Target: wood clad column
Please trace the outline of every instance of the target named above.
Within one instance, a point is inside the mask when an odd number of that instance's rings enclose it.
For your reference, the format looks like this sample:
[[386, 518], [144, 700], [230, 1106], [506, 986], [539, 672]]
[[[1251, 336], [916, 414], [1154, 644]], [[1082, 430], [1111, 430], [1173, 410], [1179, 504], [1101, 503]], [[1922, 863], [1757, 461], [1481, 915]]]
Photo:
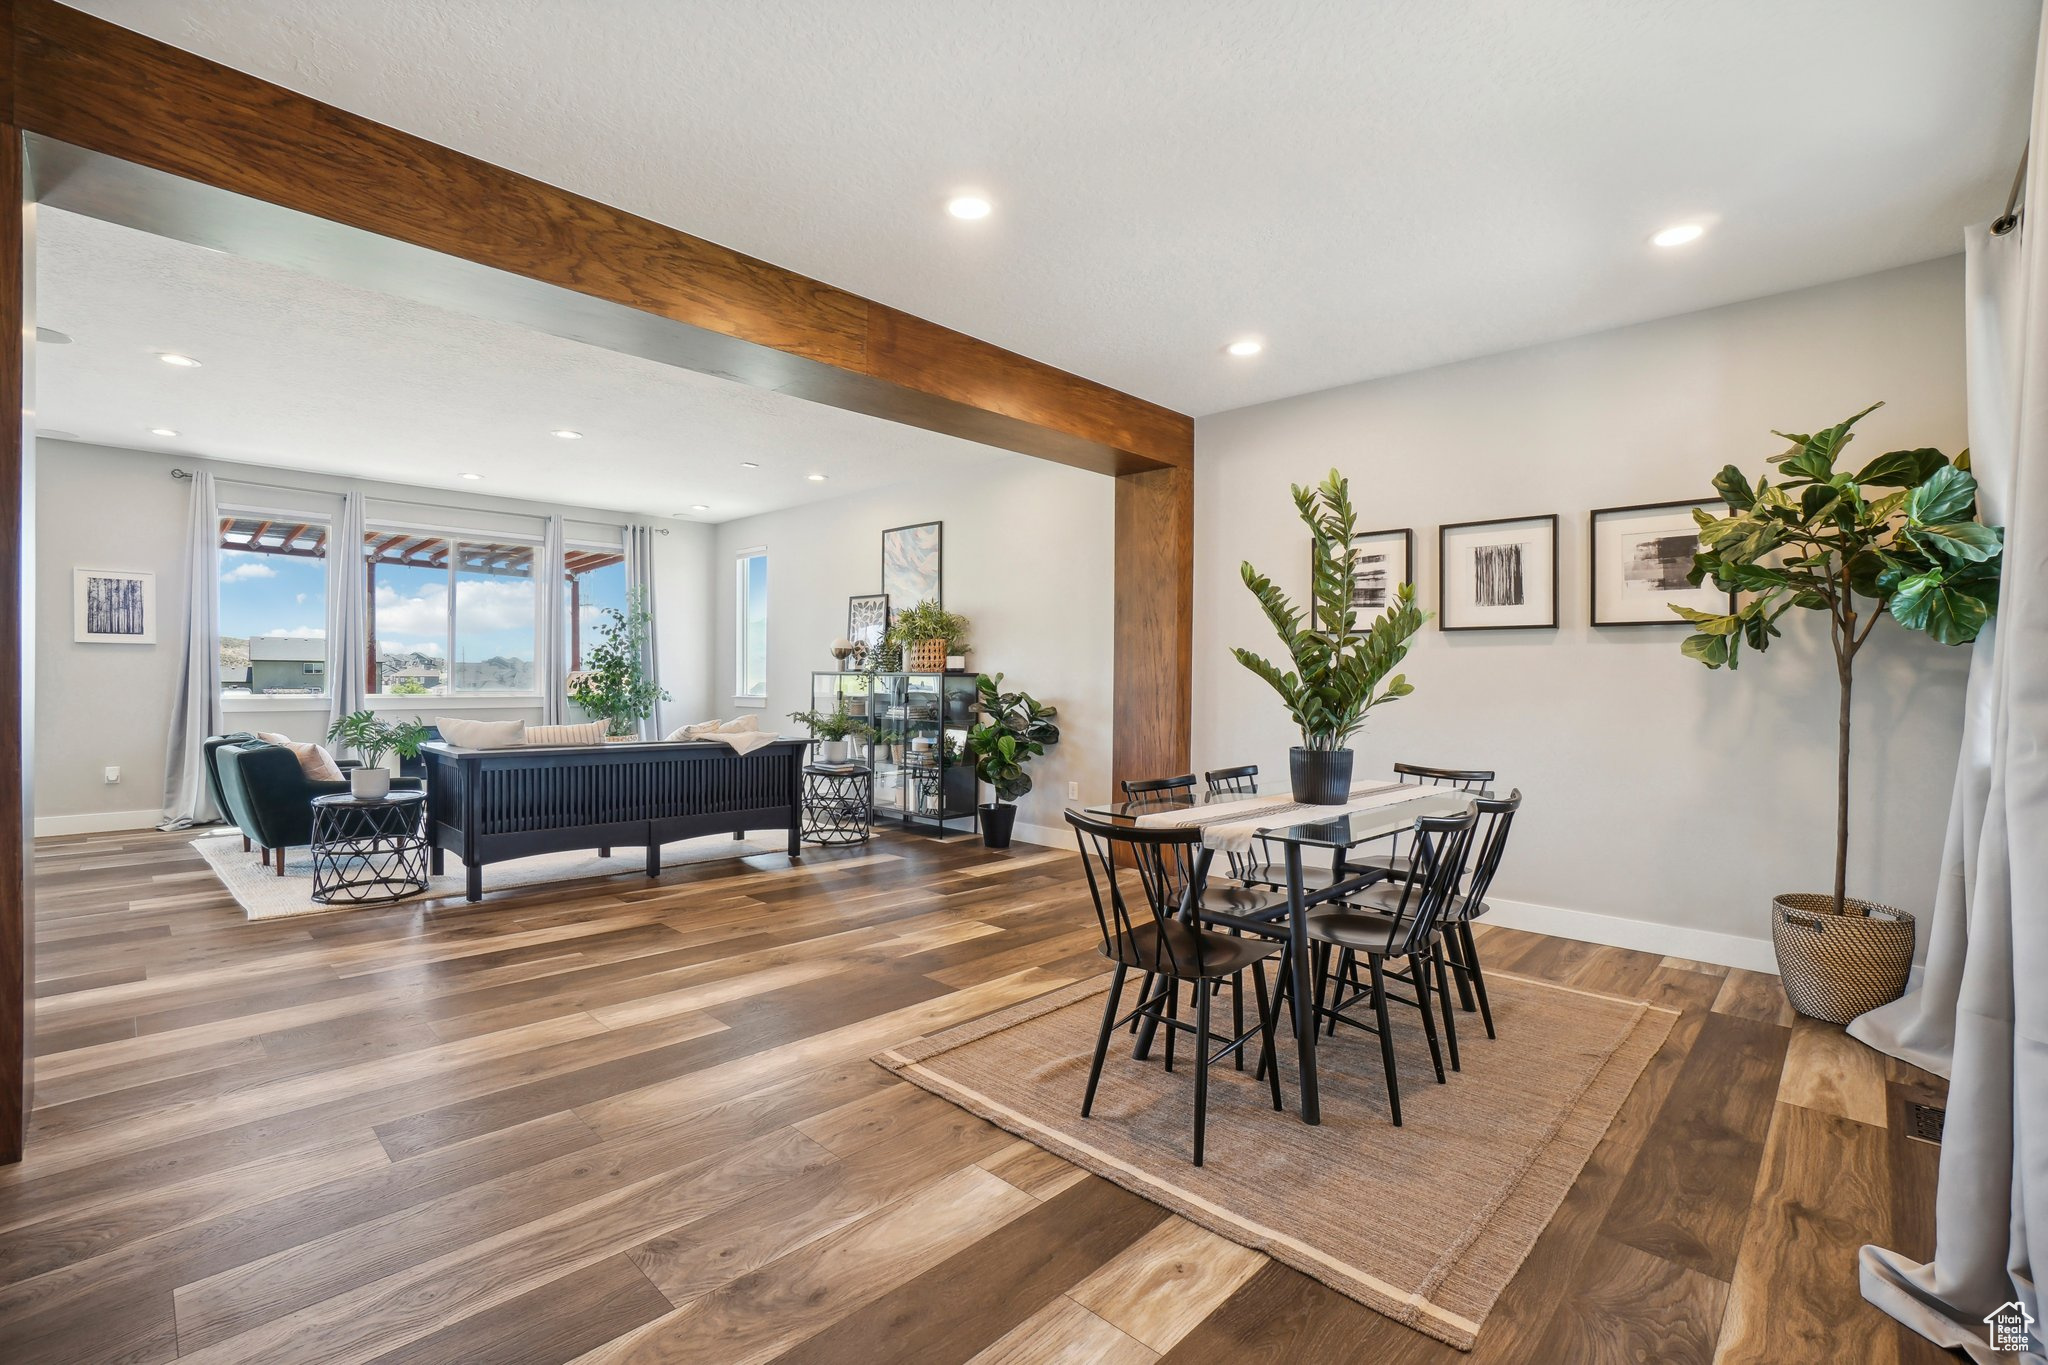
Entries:
[[1125, 474], [1116, 480], [1115, 514], [1114, 701], [1113, 780], [1166, 776], [1188, 771], [1191, 720], [1193, 496], [1192, 466]]
[[[12, 62], [7, 59], [8, 75], [0, 90], [0, 426], [6, 429], [0, 440], [0, 1161], [18, 1161], [23, 1150], [31, 1083], [29, 1054], [32, 921], [31, 908], [33, 616], [33, 448], [31, 419], [24, 413], [25, 364], [32, 353], [33, 308], [25, 306], [25, 288], [34, 278], [24, 270], [29, 207], [24, 201], [23, 139], [13, 120]], [[14, 12], [9, 4], [0, 15], [0, 58], [12, 58]]]

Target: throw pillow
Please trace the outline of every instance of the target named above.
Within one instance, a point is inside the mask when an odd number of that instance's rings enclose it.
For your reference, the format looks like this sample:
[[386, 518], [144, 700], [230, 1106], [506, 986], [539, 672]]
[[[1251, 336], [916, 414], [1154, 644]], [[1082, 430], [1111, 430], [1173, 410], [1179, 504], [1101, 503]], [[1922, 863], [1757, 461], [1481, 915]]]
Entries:
[[525, 724], [520, 721], [483, 721], [437, 716], [433, 722], [445, 742], [457, 748], [474, 749], [493, 749], [517, 747], [525, 743]]
[[305, 776], [312, 781], [335, 782], [346, 780], [329, 752], [319, 744], [294, 742], [284, 735], [258, 732], [258, 740], [291, 750], [298, 762]]
[[524, 730], [524, 742], [528, 745], [592, 745], [605, 743], [609, 722], [600, 720], [581, 724], [545, 725], [527, 725]]

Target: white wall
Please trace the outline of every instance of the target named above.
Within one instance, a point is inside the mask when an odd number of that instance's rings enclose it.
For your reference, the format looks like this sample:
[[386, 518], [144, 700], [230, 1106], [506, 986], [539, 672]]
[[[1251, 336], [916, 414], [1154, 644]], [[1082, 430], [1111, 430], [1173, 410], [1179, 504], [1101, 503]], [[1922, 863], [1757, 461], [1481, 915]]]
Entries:
[[[210, 468], [223, 481], [267, 483], [332, 495], [354, 487], [378, 497], [528, 515], [564, 513], [578, 520], [624, 524], [636, 519], [620, 513], [414, 488], [47, 439], [38, 441], [37, 538], [37, 829], [43, 834], [140, 827], [154, 823], [161, 808], [171, 696], [181, 659], [179, 629], [185, 614], [185, 544], [190, 484], [170, 477], [171, 468]], [[705, 661], [711, 627], [706, 592], [714, 528], [672, 520], [656, 543], [656, 597], [661, 680], [676, 699], [663, 707], [664, 719], [698, 715], [711, 703]], [[156, 574], [159, 630], [155, 645], [80, 644], [72, 641], [72, 567], [140, 569]], [[319, 741], [327, 725], [325, 705], [280, 697], [228, 700], [227, 724]], [[539, 720], [539, 708], [456, 697], [372, 703], [408, 714], [455, 709], [479, 719]], [[101, 772], [110, 765], [122, 769], [119, 785], [104, 784]]]
[[[1587, 622], [1587, 512], [1593, 508], [1713, 495], [1708, 479], [1728, 461], [1753, 473], [1784, 446], [1768, 432], [1825, 427], [1882, 398], [1889, 404], [1858, 427], [1858, 452], [1931, 445], [1953, 453], [1966, 443], [1960, 256], [1814, 289], [1217, 415], [1198, 422], [1194, 754], [1203, 768], [1253, 761], [1283, 780], [1292, 732], [1274, 694], [1226, 653], [1233, 644], [1271, 655], [1278, 645], [1238, 574], [1245, 558], [1297, 594], [1306, 584], [1307, 539], [1286, 490], [1337, 467], [1350, 477], [1363, 528], [1414, 527], [1419, 598], [1435, 610], [1439, 523], [1556, 512], [1560, 517], [1560, 630], [1452, 635], [1428, 625], [1405, 665], [1416, 694], [1376, 712], [1357, 744], [1360, 773], [1384, 771], [1396, 760], [1493, 769], [1527, 798], [1494, 897], [1642, 924], [1524, 911], [1529, 926], [1746, 965], [1768, 965], [1768, 897], [1783, 890], [1825, 890], [1831, 882], [1836, 691], [1824, 620], [1804, 612], [1785, 619], [1786, 638], [1733, 673], [1712, 672], [1678, 654], [1683, 627], [1594, 630]], [[1957, 751], [1967, 655], [1883, 622], [1858, 660], [1850, 893], [1924, 913], [1932, 899]]]
[[734, 674], [735, 554], [760, 545], [769, 552], [769, 693], [762, 726], [802, 735], [787, 713], [810, 708], [811, 673], [836, 668], [828, 647], [846, 632], [847, 596], [880, 591], [880, 533], [885, 528], [934, 520], [943, 521], [944, 604], [970, 619], [973, 669], [1006, 674], [1005, 685], [1058, 707], [1062, 741], [1031, 767], [1035, 787], [1020, 804], [1018, 836], [1069, 845], [1071, 836], [1061, 820], [1069, 782], [1088, 800], [1105, 799], [1111, 789], [1113, 480], [1022, 456], [978, 462], [959, 479], [902, 484], [876, 493], [727, 522], [717, 527], [716, 644], [711, 669], [719, 716], [740, 714], [732, 695]]

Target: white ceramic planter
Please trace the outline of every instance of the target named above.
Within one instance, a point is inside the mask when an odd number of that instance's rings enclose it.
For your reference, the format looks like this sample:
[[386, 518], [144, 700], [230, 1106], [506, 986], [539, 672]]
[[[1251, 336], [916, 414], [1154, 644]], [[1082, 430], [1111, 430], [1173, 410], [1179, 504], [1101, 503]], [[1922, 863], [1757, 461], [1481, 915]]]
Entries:
[[822, 763], [842, 763], [848, 760], [848, 741], [841, 739], [839, 740], [819, 740], [817, 744], [818, 761]]
[[350, 771], [351, 794], [360, 799], [371, 800], [384, 798], [390, 792], [391, 776], [389, 771], [380, 767], [358, 767]]

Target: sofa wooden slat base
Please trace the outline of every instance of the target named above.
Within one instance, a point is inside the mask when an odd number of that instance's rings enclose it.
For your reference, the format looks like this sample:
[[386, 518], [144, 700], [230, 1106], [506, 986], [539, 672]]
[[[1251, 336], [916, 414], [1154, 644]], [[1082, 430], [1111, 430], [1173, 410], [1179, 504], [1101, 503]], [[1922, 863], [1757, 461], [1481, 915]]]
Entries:
[[788, 738], [741, 756], [722, 744], [707, 742], [641, 742], [586, 746], [525, 746], [481, 751], [428, 742], [420, 751], [428, 766], [429, 838], [434, 875], [442, 873], [445, 853], [455, 854], [465, 867], [467, 900], [481, 898], [483, 868], [488, 864], [554, 852], [645, 846], [647, 876], [658, 876], [664, 843], [727, 832], [741, 838], [749, 830], [786, 828], [789, 857], [800, 857], [802, 770], [808, 744]]

